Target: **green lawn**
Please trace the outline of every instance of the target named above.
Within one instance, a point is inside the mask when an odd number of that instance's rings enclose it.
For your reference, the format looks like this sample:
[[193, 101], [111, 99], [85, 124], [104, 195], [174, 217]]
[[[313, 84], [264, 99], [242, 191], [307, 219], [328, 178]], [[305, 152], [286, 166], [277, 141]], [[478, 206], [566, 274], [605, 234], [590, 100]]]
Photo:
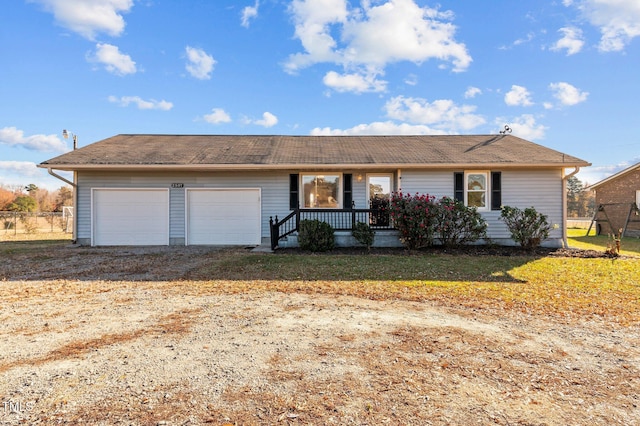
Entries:
[[[594, 230], [591, 230], [590, 235], [586, 236], [586, 229], [568, 229], [568, 238], [569, 246], [575, 248], [605, 251], [608, 243], [612, 243], [612, 237], [604, 235], [596, 236]], [[640, 238], [632, 237], [623, 237], [621, 240], [621, 254], [626, 255], [640, 255]]]
[[[514, 309], [558, 316], [576, 317], [581, 319], [600, 318], [621, 324], [628, 324], [640, 321], [640, 239], [624, 238], [622, 242], [622, 256], [615, 258], [576, 258], [536, 255], [515, 255], [511, 256], [448, 254], [433, 252], [398, 252], [394, 254], [301, 254], [295, 251], [272, 254], [258, 254], [243, 250], [224, 250], [212, 253], [204, 266], [187, 274], [181, 282], [169, 283], [180, 292], [230, 292], [275, 291], [350, 295], [375, 299], [429, 300], [452, 306], [463, 306], [481, 309]], [[36, 261], [41, 255], [66, 257], [71, 250], [94, 255], [96, 250], [88, 247], [70, 247], [68, 239], [55, 240], [7, 241], [0, 242], [0, 252], [3, 262]], [[569, 246], [605, 252], [608, 237], [583, 236], [585, 230], [572, 230]], [[136, 261], [143, 265], [147, 255], [136, 255]], [[114, 260], [108, 257], [96, 265], [102, 265]], [[24, 268], [36, 267], [31, 263]], [[71, 272], [68, 279], [75, 279]]]
[[[640, 322], [640, 251], [637, 244], [630, 248], [623, 239], [623, 256], [616, 258], [576, 258], [526, 255], [514, 256], [476, 256], [426, 253], [370, 255], [348, 255], [342, 254], [320, 255], [281, 254], [262, 256], [223, 256], [199, 271], [195, 271], [188, 285], [199, 291], [255, 291], [270, 290], [291, 292], [344, 294], [375, 299], [394, 298], [419, 301], [430, 300], [453, 306], [465, 306], [479, 309], [518, 310], [585, 320], [599, 318], [622, 324], [630, 324]], [[606, 238], [588, 237], [585, 248], [604, 251]], [[573, 246], [579, 244], [572, 239], [568, 242]]]

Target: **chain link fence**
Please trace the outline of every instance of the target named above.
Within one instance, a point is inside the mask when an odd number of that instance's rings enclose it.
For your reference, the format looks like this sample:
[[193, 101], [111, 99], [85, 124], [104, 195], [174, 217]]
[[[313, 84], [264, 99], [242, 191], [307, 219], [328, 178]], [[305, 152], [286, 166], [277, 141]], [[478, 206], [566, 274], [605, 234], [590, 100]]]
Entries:
[[30, 234], [47, 233], [73, 233], [73, 219], [72, 210], [68, 209], [63, 212], [42, 212], [38, 213], [22, 212], [0, 212], [0, 231], [6, 235]]

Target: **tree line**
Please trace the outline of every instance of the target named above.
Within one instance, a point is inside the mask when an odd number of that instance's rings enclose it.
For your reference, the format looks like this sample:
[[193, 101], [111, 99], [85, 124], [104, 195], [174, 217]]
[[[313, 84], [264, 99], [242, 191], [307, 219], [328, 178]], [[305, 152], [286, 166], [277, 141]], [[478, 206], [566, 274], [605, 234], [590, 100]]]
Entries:
[[61, 212], [64, 206], [71, 206], [73, 203], [73, 192], [70, 186], [64, 186], [52, 191], [43, 188], [39, 188], [34, 184], [30, 184], [26, 186], [16, 185], [8, 185], [0, 184], [0, 211], [35, 212]]
[[584, 184], [574, 176], [572, 176], [567, 181], [567, 216], [571, 218], [582, 217], [592, 217], [595, 212], [595, 193], [591, 190], [588, 189], [588, 184]]

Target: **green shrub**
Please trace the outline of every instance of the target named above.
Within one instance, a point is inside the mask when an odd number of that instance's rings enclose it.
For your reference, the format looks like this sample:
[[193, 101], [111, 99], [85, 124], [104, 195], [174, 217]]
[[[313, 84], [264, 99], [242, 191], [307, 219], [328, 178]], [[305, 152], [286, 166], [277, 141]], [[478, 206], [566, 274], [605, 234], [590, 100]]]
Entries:
[[314, 252], [321, 252], [333, 249], [335, 245], [335, 241], [334, 230], [330, 224], [316, 219], [314, 220], [305, 219], [301, 221], [298, 234], [298, 241], [300, 248]]
[[390, 216], [393, 221], [395, 227], [399, 233], [401, 242], [409, 249], [417, 249], [433, 245], [434, 239], [435, 211], [436, 207], [433, 196], [417, 194], [414, 195], [398, 192], [392, 194], [389, 207], [390, 209]]
[[538, 247], [549, 235], [551, 227], [547, 220], [547, 216], [538, 212], [532, 207], [521, 210], [515, 207], [503, 206], [501, 210], [501, 218], [506, 224], [511, 234], [512, 239], [526, 249], [532, 249]]
[[452, 247], [477, 241], [482, 238], [486, 238], [487, 223], [475, 207], [466, 207], [462, 202], [448, 197], [444, 197], [436, 203], [435, 235], [445, 247]]
[[356, 241], [362, 245], [363, 245], [369, 250], [373, 244], [375, 236], [375, 231], [367, 224], [363, 222], [357, 222], [352, 231], [352, 234]]
[[417, 249], [433, 245], [436, 239], [445, 246], [451, 247], [476, 241], [486, 237], [487, 224], [483, 217], [475, 208], [465, 206], [462, 202], [446, 197], [436, 201], [434, 196], [417, 194], [412, 195], [399, 192], [392, 194], [390, 205], [390, 213], [395, 227], [400, 234], [400, 239], [408, 249]]

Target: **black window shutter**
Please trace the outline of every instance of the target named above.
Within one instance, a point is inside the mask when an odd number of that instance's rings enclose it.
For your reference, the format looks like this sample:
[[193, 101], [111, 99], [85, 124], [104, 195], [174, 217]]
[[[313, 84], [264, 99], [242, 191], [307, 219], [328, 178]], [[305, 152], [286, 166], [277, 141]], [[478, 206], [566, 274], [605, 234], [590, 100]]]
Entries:
[[299, 206], [299, 174], [290, 174], [290, 209], [297, 209]]
[[491, 210], [500, 210], [502, 205], [501, 194], [501, 172], [491, 172]]
[[352, 174], [343, 174], [343, 209], [351, 209], [353, 200], [352, 181]]
[[461, 202], [464, 202], [464, 173], [462, 172], [454, 172], [454, 199]]

